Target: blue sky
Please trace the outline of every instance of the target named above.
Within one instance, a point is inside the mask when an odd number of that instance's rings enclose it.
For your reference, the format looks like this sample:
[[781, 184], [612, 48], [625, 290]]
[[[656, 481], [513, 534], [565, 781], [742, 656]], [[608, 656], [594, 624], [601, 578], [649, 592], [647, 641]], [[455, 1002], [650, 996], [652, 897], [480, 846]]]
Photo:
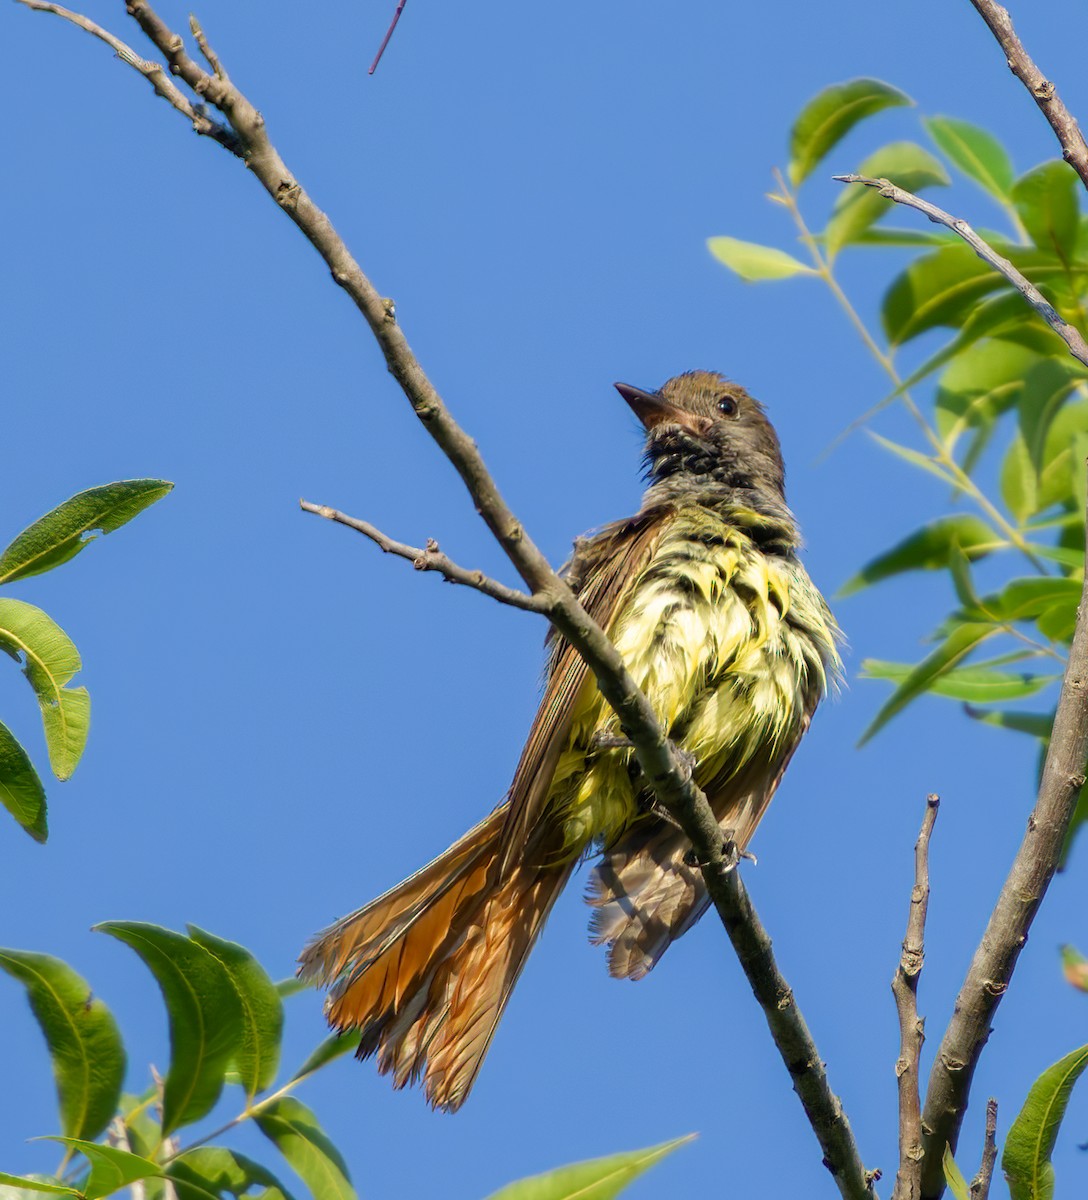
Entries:
[[[245, 944], [280, 978], [309, 934], [417, 868], [502, 798], [535, 707], [544, 629], [538, 620], [418, 573], [296, 507], [299, 495], [365, 517], [406, 542], [434, 536], [455, 559], [512, 579], [456, 477], [412, 417], [364, 327], [312, 251], [233, 159], [195, 135], [103, 47], [57, 21], [9, 5], [0, 11], [2, 68], [19, 109], [9, 119], [2, 311], [6, 445], [0, 543], [72, 492], [121, 477], [160, 476], [177, 484], [168, 499], [61, 570], [10, 589], [51, 613], [79, 645], [95, 709], [88, 753], [71, 783], [49, 787], [52, 838], [43, 849], [5, 821], [0, 944], [56, 953], [82, 972], [120, 1018], [136, 1090], [167, 1058], [165, 1018], [154, 983], [129, 949], [88, 929], [107, 918], [199, 925]], [[722, 369], [764, 400], [781, 434], [812, 575], [829, 595], [878, 550], [944, 509], [942, 489], [856, 435], [824, 459], [833, 436], [888, 389], [879, 371], [816, 281], [746, 287], [710, 259], [704, 239], [720, 233], [794, 248], [787, 215], [764, 200], [796, 110], [825, 84], [864, 74], [888, 79], [918, 101], [852, 136], [804, 188], [804, 208], [819, 223], [838, 187], [827, 179], [887, 140], [919, 136], [918, 113], [958, 115], [999, 132], [1022, 170], [1056, 154], [1052, 136], [968, 3], [840, 4], [411, 3], [376, 77], [365, 77], [393, 4], [235, 4], [197, 11], [231, 74], [265, 114], [273, 141], [387, 296], [430, 377], [479, 444], [507, 499], [556, 564], [576, 534], [638, 507], [639, 430], [610, 385], [616, 378], [651, 388], [685, 368]], [[430, 1113], [418, 1092], [393, 1093], [372, 1067], [342, 1060], [301, 1092], [346, 1154], [360, 1196], [482, 1197], [506, 1181], [562, 1162], [701, 1133], [629, 1194], [836, 1195], [723, 931], [707, 918], [638, 986], [609, 980], [575, 885], [558, 905], [520, 983], [471, 1100], [455, 1118]], [[759, 834], [747, 880], [851, 1118], [866, 1162], [894, 1175], [896, 1018], [888, 987], [906, 920], [913, 842], [927, 791], [941, 792], [922, 1005], [934, 1047], [1029, 810], [1035, 754], [1028, 744], [968, 721], [951, 702], [925, 698], [860, 752], [853, 746], [887, 691], [854, 678], [862, 658], [909, 659], [952, 602], [945, 579], [912, 577], [835, 604], [849, 641], [849, 687], [821, 710]], [[1040, 1069], [1086, 1040], [1088, 1000], [1060, 980], [1057, 944], [1087, 941], [1088, 852], [1083, 845], [1040, 916], [978, 1074], [962, 1160], [974, 1172], [986, 1094], [998, 1094], [1004, 1131]], [[0, 980], [0, 1170], [50, 1170], [56, 1148], [25, 1140], [56, 1128], [49, 1061], [18, 986]], [[1075, 112], [1088, 113], [1083, 8], [1064, 0], [1013, 12], [1021, 35]], [[1070, 1195], [1088, 1178], [1088, 1091], [1074, 1097], [1055, 1167]], [[856, 251], [844, 257], [844, 283], [869, 317], [898, 260]], [[0, 674], [0, 711], [41, 761], [33, 699], [13, 664]], [[318, 996], [289, 1001], [286, 1067], [324, 1036]], [[982, 226], [1001, 219], [982, 193], [964, 184], [944, 200]], [[87, 12], [137, 42], [119, 4], [89, 3]], [[249, 1132], [237, 1144], [271, 1161], [276, 1153]], [[889, 412], [880, 431], [910, 439], [904, 419]], [[180, 29], [188, 8], [164, 1], [159, 11]]]

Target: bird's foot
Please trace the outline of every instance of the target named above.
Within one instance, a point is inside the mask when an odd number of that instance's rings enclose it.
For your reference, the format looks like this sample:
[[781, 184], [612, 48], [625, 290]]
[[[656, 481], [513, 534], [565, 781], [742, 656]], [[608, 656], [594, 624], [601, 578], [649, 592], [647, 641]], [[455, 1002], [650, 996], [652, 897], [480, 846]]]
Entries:
[[[722, 836], [723, 840], [721, 851], [723, 859], [723, 865], [726, 872], [734, 870], [741, 860], [750, 860], [755, 866], [759, 863], [757, 857], [749, 851], [740, 849], [734, 840], [734, 830], [724, 830]], [[709, 864], [700, 861], [695, 853], [694, 849], [689, 849], [684, 857], [685, 865], [701, 869]]]
[[592, 751], [619, 749], [633, 749], [633, 743], [624, 735], [612, 733], [606, 730], [598, 730], [593, 734], [588, 748]]

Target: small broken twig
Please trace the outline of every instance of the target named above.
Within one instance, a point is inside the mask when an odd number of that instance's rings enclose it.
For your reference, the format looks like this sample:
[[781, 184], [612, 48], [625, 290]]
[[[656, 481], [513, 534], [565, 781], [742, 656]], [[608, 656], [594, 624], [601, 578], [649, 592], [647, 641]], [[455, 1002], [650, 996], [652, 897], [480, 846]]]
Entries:
[[398, 0], [393, 17], [382, 42], [368, 72], [369, 76], [374, 74], [399, 21], [406, 4], [406, 0]]
[[997, 1156], [996, 1139], [996, 1124], [998, 1107], [997, 1100], [992, 1097], [987, 1100], [984, 1147], [979, 1171], [971, 1183], [969, 1189], [970, 1200], [988, 1200], [992, 1178]]

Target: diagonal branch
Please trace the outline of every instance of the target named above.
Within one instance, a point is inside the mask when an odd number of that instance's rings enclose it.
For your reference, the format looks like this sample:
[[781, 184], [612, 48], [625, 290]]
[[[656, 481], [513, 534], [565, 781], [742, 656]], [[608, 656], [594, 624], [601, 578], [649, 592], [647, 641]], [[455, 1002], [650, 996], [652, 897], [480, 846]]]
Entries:
[[900, 1056], [896, 1064], [899, 1098], [899, 1167], [891, 1200], [918, 1200], [920, 1194], [923, 1147], [919, 1074], [921, 1049], [924, 1042], [924, 1020], [919, 1017], [917, 999], [919, 977], [924, 964], [924, 935], [930, 888], [928, 855], [930, 838], [939, 808], [939, 796], [932, 794], [927, 797], [927, 806], [915, 848], [915, 875], [907, 926], [900, 962], [892, 982], [900, 1029]]
[[1088, 146], [1077, 122], [1058, 95], [1055, 85], [1043, 75], [1026, 51], [1015, 32], [1008, 11], [993, 0], [970, 0], [995, 37], [1005, 54], [1009, 68], [1024, 85], [1052, 127], [1062, 148], [1064, 158], [1075, 170], [1088, 188]]
[[882, 178], [872, 178], [855, 174], [833, 176], [836, 181], [874, 188], [883, 198], [915, 209], [924, 214], [931, 222], [945, 226], [962, 238], [974, 251], [977, 256], [1005, 277], [1066, 343], [1072, 355], [1088, 367], [1088, 343], [1078, 329], [1064, 320], [1042, 294], [1010, 261], [999, 254], [964, 221]]
[[127, 11], [166, 59], [171, 72], [182, 79], [198, 97], [220, 110], [238, 141], [241, 157], [263, 187], [315, 248], [368, 324], [394, 377], [420, 420], [461, 476], [482, 518], [559, 634], [571, 643], [593, 672], [602, 694], [616, 714], [658, 799], [684, 830], [702, 867], [709, 893], [739, 955], [840, 1193], [851, 1200], [868, 1200], [875, 1174], [866, 1173], [842, 1106], [829, 1087], [817, 1047], [773, 959], [769, 939], [758, 922], [706, 798], [692, 782], [690, 769], [664, 734], [646, 697], [638, 690], [614, 646], [551, 567], [502, 498], [472, 439], [458, 426], [419, 363], [396, 322], [393, 302], [381, 297], [340, 238], [326, 214], [317, 207], [270, 142], [262, 115], [228, 78], [200, 32], [198, 45], [214, 71], [210, 75], [187, 54], [182, 38], [171, 31], [145, 0], [127, 0]]

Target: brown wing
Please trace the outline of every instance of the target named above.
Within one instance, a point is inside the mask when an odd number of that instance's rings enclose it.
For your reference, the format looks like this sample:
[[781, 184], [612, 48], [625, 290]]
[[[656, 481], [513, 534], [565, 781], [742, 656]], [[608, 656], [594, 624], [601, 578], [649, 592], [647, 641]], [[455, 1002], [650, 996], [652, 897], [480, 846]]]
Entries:
[[[509, 807], [504, 827], [500, 857], [504, 868], [520, 853], [543, 810], [558, 761], [569, 736], [574, 703], [589, 670], [571, 646], [560, 638], [552, 648], [546, 689], [521, 756], [509, 794]], [[582, 604], [597, 623], [606, 629], [654, 550], [671, 510], [660, 507], [608, 526], [579, 545], [568, 574]]]

